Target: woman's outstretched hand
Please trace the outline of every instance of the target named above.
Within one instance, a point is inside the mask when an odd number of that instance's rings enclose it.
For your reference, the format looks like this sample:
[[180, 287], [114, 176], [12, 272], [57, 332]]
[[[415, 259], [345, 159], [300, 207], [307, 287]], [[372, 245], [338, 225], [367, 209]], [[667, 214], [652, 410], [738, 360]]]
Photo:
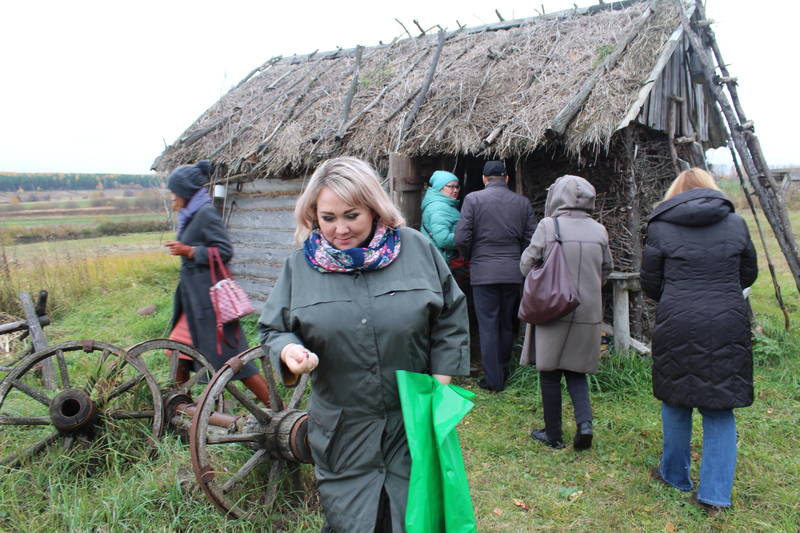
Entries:
[[290, 343], [283, 348], [280, 354], [281, 359], [286, 365], [290, 372], [296, 375], [311, 372], [318, 366], [319, 360], [318, 356], [301, 345]]
[[169, 248], [170, 254], [173, 255], [184, 256], [190, 259], [194, 258], [194, 247], [177, 241], [169, 241], [165, 243], [165, 246]]

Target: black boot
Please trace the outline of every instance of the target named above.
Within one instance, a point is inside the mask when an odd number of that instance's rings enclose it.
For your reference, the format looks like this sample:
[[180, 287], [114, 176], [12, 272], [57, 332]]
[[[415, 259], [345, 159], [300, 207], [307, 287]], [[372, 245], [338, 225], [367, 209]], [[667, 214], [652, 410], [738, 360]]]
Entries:
[[582, 450], [590, 448], [592, 444], [593, 434], [592, 421], [585, 421], [577, 425], [576, 433], [573, 442], [574, 449], [578, 450]]
[[555, 449], [563, 449], [565, 446], [561, 438], [555, 439], [549, 438], [547, 433], [545, 429], [541, 429], [539, 430], [535, 430], [531, 433], [531, 437], [536, 440], [542, 443]]

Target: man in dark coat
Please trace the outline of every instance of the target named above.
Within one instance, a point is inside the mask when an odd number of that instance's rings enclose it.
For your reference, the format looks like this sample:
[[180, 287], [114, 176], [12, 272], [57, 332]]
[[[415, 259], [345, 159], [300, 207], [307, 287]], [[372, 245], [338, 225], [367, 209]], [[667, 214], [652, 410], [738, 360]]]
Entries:
[[489, 161], [484, 165], [483, 174], [484, 190], [470, 193], [466, 196], [455, 232], [455, 241], [462, 255], [470, 261], [470, 277], [479, 329], [482, 364], [485, 376], [478, 384], [483, 388], [494, 391], [504, 390], [513, 342], [513, 323], [517, 313], [522, 279], [519, 267], [521, 253], [529, 243], [536, 226], [536, 220], [528, 199], [509, 190], [507, 186], [508, 176], [503, 161]]

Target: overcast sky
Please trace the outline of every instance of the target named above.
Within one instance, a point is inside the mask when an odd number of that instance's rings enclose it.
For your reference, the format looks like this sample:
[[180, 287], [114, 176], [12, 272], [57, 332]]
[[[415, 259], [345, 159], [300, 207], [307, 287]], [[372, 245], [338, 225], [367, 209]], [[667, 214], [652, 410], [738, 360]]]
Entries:
[[[457, 21], [470, 26], [496, 22], [495, 8], [507, 19], [534, 16], [543, 2], [504, 0], [404, 0], [400, 2], [364, 1], [205, 1], [140, 0], [136, 2], [6, 0], [0, 3], [0, 80], [0, 171], [146, 173], [155, 157], [234, 84], [271, 56], [321, 51], [387, 42], [404, 32], [394, 18], [400, 19], [414, 34], [414, 18], [426, 28], [436, 24], [455, 30]], [[739, 77], [739, 90], [745, 112], [754, 122], [769, 165], [800, 163], [794, 130], [800, 114], [794, 101], [799, 74], [795, 67], [800, 3], [793, 0], [709, 0], [706, 7], [732, 75]], [[548, 12], [573, 7], [573, 0], [545, 0], [544, 9]], [[578, 0], [580, 7], [596, 4], [595, 0]]]

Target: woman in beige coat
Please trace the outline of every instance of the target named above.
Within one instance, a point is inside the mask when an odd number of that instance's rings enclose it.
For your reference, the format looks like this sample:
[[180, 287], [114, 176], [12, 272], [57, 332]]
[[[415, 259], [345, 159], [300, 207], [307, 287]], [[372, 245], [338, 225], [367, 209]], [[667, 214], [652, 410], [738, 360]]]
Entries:
[[535, 326], [527, 325], [522, 360], [533, 360], [531, 352], [535, 344], [535, 363], [540, 375], [545, 428], [533, 431], [531, 437], [553, 448], [563, 448], [561, 421], [561, 375], [565, 377], [574, 409], [577, 428], [573, 444], [576, 450], [590, 448], [592, 440], [592, 411], [588, 393], [586, 373], [596, 373], [600, 354], [600, 325], [603, 317], [601, 287], [613, 267], [606, 228], [590, 217], [595, 205], [595, 189], [586, 179], [576, 176], [566, 175], [557, 179], [549, 189], [545, 207], [545, 218], [540, 221], [528, 247], [522, 254], [520, 268], [523, 276], [546, 259], [555, 241], [555, 227], [554, 218], [558, 218], [563, 252], [571, 275], [577, 287], [580, 304], [574, 311], [555, 321]]

